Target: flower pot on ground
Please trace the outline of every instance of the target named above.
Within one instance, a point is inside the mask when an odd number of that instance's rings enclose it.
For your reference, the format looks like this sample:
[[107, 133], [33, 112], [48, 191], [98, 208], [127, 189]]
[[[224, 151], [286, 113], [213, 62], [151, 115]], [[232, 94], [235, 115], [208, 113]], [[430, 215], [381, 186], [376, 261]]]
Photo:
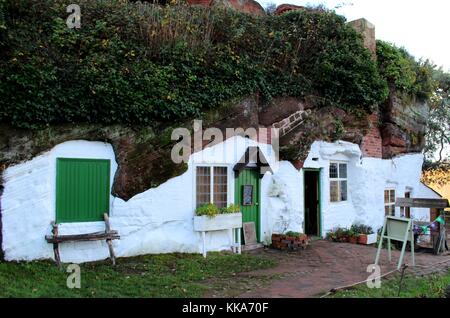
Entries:
[[334, 242], [347, 242], [348, 240], [348, 236], [347, 234], [348, 230], [344, 228], [338, 227], [337, 227], [327, 233], [326, 238]]
[[370, 226], [368, 226], [360, 224], [354, 224], [356, 225], [352, 225], [352, 230], [356, 233], [358, 234], [358, 242], [359, 244], [368, 245], [373, 244], [377, 242], [377, 234], [375, 234]]
[[358, 237], [358, 242], [359, 244], [368, 245], [375, 244], [377, 241], [377, 234], [360, 234]]

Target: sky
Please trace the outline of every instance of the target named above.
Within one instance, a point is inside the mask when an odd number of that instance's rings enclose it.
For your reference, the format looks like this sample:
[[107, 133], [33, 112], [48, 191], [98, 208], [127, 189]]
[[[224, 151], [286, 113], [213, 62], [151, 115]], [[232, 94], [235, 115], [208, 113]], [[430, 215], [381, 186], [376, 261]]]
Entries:
[[388, 41], [406, 49], [417, 58], [428, 58], [438, 66], [442, 66], [446, 72], [450, 70], [450, 1], [445, 0], [329, 0], [257, 0], [264, 8], [270, 3], [280, 4], [285, 3], [300, 5], [313, 5], [322, 4], [344, 16], [350, 21], [364, 17], [376, 26], [376, 38]]

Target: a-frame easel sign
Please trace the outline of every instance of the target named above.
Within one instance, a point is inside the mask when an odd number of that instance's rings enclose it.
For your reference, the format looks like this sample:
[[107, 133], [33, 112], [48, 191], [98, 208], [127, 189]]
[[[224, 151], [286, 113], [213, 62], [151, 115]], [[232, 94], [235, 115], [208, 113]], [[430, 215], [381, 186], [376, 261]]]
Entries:
[[401, 252], [398, 264], [397, 269], [400, 269], [403, 263], [403, 260], [406, 249], [407, 242], [410, 241], [411, 247], [411, 253], [412, 265], [415, 266], [414, 245], [414, 237], [412, 220], [407, 218], [402, 218], [391, 216], [386, 216], [383, 227], [380, 239], [376, 256], [375, 265], [378, 265], [379, 260], [384, 239], [387, 239], [387, 244], [389, 261], [391, 261], [391, 241], [399, 241], [403, 243]]

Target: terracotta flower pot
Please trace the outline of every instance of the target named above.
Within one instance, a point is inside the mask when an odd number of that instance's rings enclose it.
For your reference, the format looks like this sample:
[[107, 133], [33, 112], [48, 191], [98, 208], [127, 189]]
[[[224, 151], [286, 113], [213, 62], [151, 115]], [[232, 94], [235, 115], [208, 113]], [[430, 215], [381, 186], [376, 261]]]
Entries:
[[360, 234], [358, 237], [358, 243], [364, 245], [368, 244], [367, 243], [367, 235], [365, 234]]
[[348, 242], [352, 244], [356, 244], [358, 240], [358, 238], [356, 237], [349, 237], [348, 240]]

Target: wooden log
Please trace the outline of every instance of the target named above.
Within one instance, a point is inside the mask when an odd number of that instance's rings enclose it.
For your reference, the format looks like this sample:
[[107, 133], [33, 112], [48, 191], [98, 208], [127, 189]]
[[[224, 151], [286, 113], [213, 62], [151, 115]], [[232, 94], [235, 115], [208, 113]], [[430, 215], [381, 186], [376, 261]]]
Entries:
[[449, 207], [449, 203], [447, 199], [436, 199], [416, 198], [396, 198], [396, 203], [394, 204], [398, 207], [407, 207], [428, 208], [434, 208], [443, 209]]
[[108, 215], [105, 212], [104, 216], [105, 226], [105, 231], [103, 232], [88, 233], [84, 234], [63, 235], [59, 235], [58, 230], [58, 226], [56, 222], [52, 222], [52, 235], [46, 235], [45, 238], [48, 243], [52, 243], [55, 257], [55, 261], [59, 267], [61, 263], [59, 251], [59, 243], [72, 242], [89, 241], [93, 241], [106, 240], [108, 247], [110, 255], [111, 260], [114, 266], [116, 264], [115, 255], [113, 247], [112, 240], [121, 238], [118, 234], [118, 231], [112, 230], [110, 224]]
[[[112, 239], [108, 238], [106, 241], [108, 245], [110, 256], [113, 266], [116, 266], [115, 255], [112, 243]], [[107, 233], [111, 231], [109, 219], [109, 217], [107, 213], [104, 213], [105, 229], [105, 233]]]
[[60, 235], [46, 236], [45, 238], [48, 243], [56, 243], [71, 242], [90, 241], [94, 241], [110, 239], [111, 240], [120, 238], [117, 231], [112, 231], [108, 232], [100, 232], [83, 234], [65, 235]]

